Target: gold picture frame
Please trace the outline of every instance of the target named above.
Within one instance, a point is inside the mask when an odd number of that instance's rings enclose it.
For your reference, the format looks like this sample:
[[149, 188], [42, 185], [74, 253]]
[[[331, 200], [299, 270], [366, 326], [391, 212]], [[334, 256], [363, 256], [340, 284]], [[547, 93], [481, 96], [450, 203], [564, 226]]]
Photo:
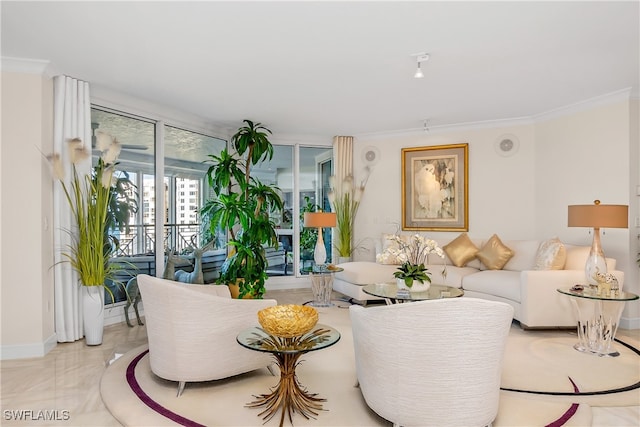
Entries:
[[456, 231], [468, 231], [468, 143], [459, 143], [449, 145], [403, 148], [401, 156], [402, 163], [402, 230]]

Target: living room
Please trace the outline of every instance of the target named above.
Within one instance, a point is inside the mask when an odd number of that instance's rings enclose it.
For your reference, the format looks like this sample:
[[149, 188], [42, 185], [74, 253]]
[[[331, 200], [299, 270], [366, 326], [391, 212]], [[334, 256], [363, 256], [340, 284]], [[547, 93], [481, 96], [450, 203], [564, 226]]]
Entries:
[[[78, 75], [72, 67], [56, 70], [90, 82], [93, 99], [133, 113], [151, 111], [176, 123], [196, 124], [228, 137], [226, 130], [250, 116], [272, 127], [276, 142], [300, 141], [330, 147], [334, 135], [354, 135], [353, 168], [357, 180], [366, 165], [362, 155], [367, 148], [378, 152], [357, 217], [354, 240], [364, 248], [353, 255], [356, 260], [375, 260], [374, 239], [397, 230], [402, 221], [401, 148], [445, 145], [463, 142], [469, 144], [469, 235], [486, 238], [495, 233], [507, 240], [559, 237], [563, 242], [589, 246], [593, 236], [588, 229], [567, 227], [567, 206], [601, 202], [629, 205], [629, 228], [605, 230], [602, 240], [606, 255], [617, 260], [617, 268], [625, 273], [625, 290], [640, 294], [640, 277], [637, 263], [640, 171], [638, 77], [638, 5], [634, 2], [580, 4], [562, 7], [547, 1], [546, 10], [536, 11], [528, 21], [513, 10], [493, 14], [493, 19], [470, 27], [468, 4], [456, 4], [463, 12], [432, 37], [412, 40], [407, 34], [404, 47], [382, 61], [370, 58], [368, 43], [335, 59], [320, 58], [335, 65], [322, 67], [314, 56], [333, 49], [300, 51], [278, 67], [265, 58], [277, 54], [258, 54], [245, 49], [226, 59], [246, 68], [236, 86], [293, 68], [299, 76], [288, 76], [296, 87], [305, 87], [305, 98], [319, 97], [318, 78], [304, 77], [306, 68], [320, 68], [319, 72], [332, 75], [343, 60], [367, 74], [389, 62], [410, 80], [400, 98], [392, 97], [384, 80], [363, 90], [355, 79], [349, 84], [330, 82], [339, 88], [332, 103], [320, 102], [303, 114], [317, 121], [297, 121], [289, 110], [271, 115], [268, 108], [219, 106], [215, 109], [187, 100], [173, 104], [130, 89], [127, 66], [110, 67], [119, 56], [112, 52], [96, 63], [95, 75]], [[9, 12], [16, 6], [3, 1], [3, 54], [26, 61], [2, 61], [2, 192], [2, 349], [31, 357], [44, 354], [55, 345], [54, 300], [51, 270], [54, 248], [51, 238], [52, 184], [42, 153], [51, 152], [53, 90], [49, 65], [59, 65], [45, 53], [52, 47], [41, 41], [41, 47], [14, 51], [4, 32], [18, 24], [31, 28], [48, 28], [50, 39], [56, 39], [56, 25], [48, 26], [39, 4], [21, 10], [15, 19]], [[511, 55], [519, 37], [531, 43], [525, 34], [544, 29], [560, 37], [558, 28], [578, 20], [580, 7], [585, 7], [583, 27], [599, 25], [593, 32], [573, 34], [554, 55], [558, 66], [539, 63], [537, 56], [554, 45], [548, 40], [521, 49], [517, 62], [529, 72], [521, 76], [526, 83], [518, 83], [518, 76], [499, 75], [514, 59]], [[194, 72], [181, 61], [170, 63], [143, 54], [128, 68], [145, 67], [160, 83], [149, 91], [164, 92], [167, 98], [195, 96], [199, 88], [167, 87], [156, 68], [190, 81]], [[439, 36], [466, 32], [472, 55], [452, 68], [438, 68], [446, 55], [445, 46], [439, 52], [430, 47]], [[336, 21], [336, 27], [348, 26], [347, 18], [338, 20], [339, 10], [328, 8], [296, 15], [285, 2], [273, 4], [274, 10], [292, 21], [288, 24]], [[100, 9], [95, 13], [86, 13], [86, 27], [96, 47], [109, 44], [109, 32], [97, 30], [106, 22], [118, 22], [118, 13]], [[258, 80], [248, 91], [268, 92], [260, 104], [302, 105], [293, 100], [279, 100], [279, 88]], [[502, 33], [505, 53], [484, 57], [480, 34], [483, 27], [487, 34]], [[341, 9], [348, 18], [366, 16], [380, 29], [382, 9], [358, 9], [354, 2]], [[640, 303], [628, 303], [622, 316], [621, 328], [640, 329]], [[266, 286], [274, 290], [308, 286], [308, 281], [274, 277]], [[474, 74], [497, 74], [511, 85], [473, 81], [464, 73], [475, 63]], [[507, 134], [518, 143], [511, 155], [501, 155], [495, 144]], [[410, 55], [423, 51], [431, 53], [431, 58], [420, 66], [426, 77], [413, 80], [417, 60]], [[346, 35], [322, 36], [329, 26], [323, 23], [308, 39], [327, 37], [327, 45], [337, 45]], [[419, 85], [434, 77], [448, 73], [449, 83], [423, 90]], [[565, 67], [563, 60], [572, 53], [568, 46], [578, 49], [582, 59], [577, 68]], [[351, 90], [360, 89], [359, 96], [382, 115], [376, 117], [367, 105], [353, 104]], [[66, 48], [76, 63], [84, 63], [85, 48]], [[414, 111], [400, 122], [393, 110], [407, 104]], [[174, 44], [164, 44], [166, 51], [175, 54], [184, 46], [176, 33]], [[215, 43], [210, 38], [200, 48], [200, 56], [212, 55]], [[556, 79], [571, 90], [568, 94], [543, 85]], [[39, 195], [24, 208], [15, 208], [27, 193]], [[629, 59], [633, 65], [616, 80], [612, 78]], [[585, 46], [607, 35], [597, 50], [589, 51]], [[434, 237], [455, 237], [459, 232], [428, 232]], [[557, 14], [557, 20], [542, 23], [534, 18]], [[153, 44], [148, 34], [138, 45], [150, 48]], [[251, 2], [236, 7], [266, 11]], [[503, 106], [499, 115], [490, 115], [494, 106]], [[138, 3], [130, 14], [145, 12]], [[358, 39], [355, 26], [347, 40]], [[134, 27], [122, 21], [132, 38]], [[423, 27], [437, 27], [430, 18]], [[525, 31], [515, 32], [515, 27], [526, 24]], [[381, 122], [385, 114], [397, 120]], [[631, 29], [623, 16], [632, 16]], [[538, 76], [541, 86], [530, 88]], [[168, 1], [157, 10], [171, 9]], [[19, 186], [14, 185], [16, 175], [22, 178]], [[272, 26], [284, 29], [282, 20]], [[122, 51], [134, 50], [118, 43]], [[34, 18], [23, 21], [23, 12]], [[335, 111], [333, 123], [327, 111]], [[384, 46], [378, 35], [375, 43]], [[89, 2], [81, 7], [92, 10]], [[191, 102], [193, 110], [183, 108]]]

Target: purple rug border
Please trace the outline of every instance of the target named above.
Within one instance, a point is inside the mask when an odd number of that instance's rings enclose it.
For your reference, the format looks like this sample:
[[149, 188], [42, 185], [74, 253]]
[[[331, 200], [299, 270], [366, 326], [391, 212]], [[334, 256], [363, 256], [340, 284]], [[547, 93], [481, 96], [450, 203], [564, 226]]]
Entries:
[[135, 376], [135, 370], [140, 360], [148, 354], [149, 350], [147, 349], [133, 359], [128, 366], [126, 372], [126, 379], [131, 389], [142, 402], [155, 412], [185, 427], [206, 427], [205, 425], [201, 424], [175, 413], [161, 405], [154, 400], [147, 394], [143, 391]]
[[[579, 406], [577, 403], [573, 403], [567, 411], [559, 418], [545, 427], [560, 427], [567, 423], [576, 413]], [[567, 377], [573, 386], [575, 394], [580, 393], [579, 389], [571, 377]]]

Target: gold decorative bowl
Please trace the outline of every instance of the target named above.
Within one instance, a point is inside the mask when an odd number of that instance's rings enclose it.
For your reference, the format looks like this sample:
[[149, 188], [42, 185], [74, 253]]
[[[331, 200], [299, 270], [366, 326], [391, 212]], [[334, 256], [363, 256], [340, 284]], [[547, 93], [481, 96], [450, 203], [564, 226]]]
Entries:
[[298, 305], [277, 305], [263, 309], [258, 312], [258, 319], [260, 324], [265, 331], [271, 335], [284, 338], [290, 338], [300, 336], [310, 331], [316, 324], [318, 320], [318, 314], [316, 309], [310, 306]]

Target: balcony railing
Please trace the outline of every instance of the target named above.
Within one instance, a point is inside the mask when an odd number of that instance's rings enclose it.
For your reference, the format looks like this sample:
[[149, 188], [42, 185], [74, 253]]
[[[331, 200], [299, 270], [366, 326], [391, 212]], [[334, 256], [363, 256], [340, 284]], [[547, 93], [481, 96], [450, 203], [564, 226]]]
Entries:
[[[146, 224], [142, 225], [130, 225], [129, 233], [119, 232], [114, 233], [115, 237], [119, 239], [119, 245], [114, 256], [131, 256], [141, 254], [149, 254], [155, 252], [155, 224]], [[201, 234], [200, 223], [190, 223], [188, 224], [165, 224], [163, 234], [164, 247], [173, 249], [176, 253], [182, 253], [186, 250], [194, 247], [194, 245], [201, 246], [200, 238]]]

